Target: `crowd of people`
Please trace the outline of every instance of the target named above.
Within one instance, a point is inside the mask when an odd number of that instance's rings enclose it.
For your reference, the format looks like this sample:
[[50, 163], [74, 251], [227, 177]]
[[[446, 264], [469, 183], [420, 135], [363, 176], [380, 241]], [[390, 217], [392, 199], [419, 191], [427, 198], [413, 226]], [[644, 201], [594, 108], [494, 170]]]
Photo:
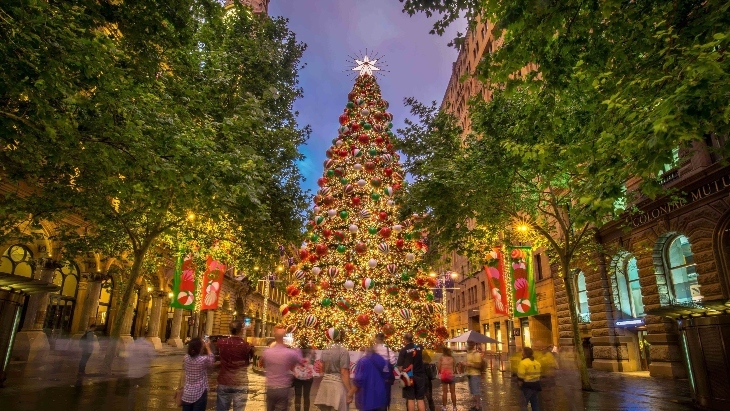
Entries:
[[[457, 411], [455, 383], [460, 367], [449, 348], [443, 347], [439, 359], [434, 363], [428, 353], [420, 346], [414, 343], [412, 333], [405, 333], [402, 337], [403, 347], [396, 351], [385, 345], [383, 334], [374, 335], [371, 345], [362, 348], [363, 354], [357, 362], [352, 374], [349, 351], [341, 345], [343, 331], [337, 331], [333, 336], [331, 345], [321, 353], [320, 364], [315, 368], [315, 353], [304, 340], [299, 349], [290, 347], [283, 342], [287, 330], [278, 326], [274, 330], [274, 342], [262, 353], [261, 360], [266, 376], [266, 411], [288, 411], [290, 406], [292, 386], [294, 390], [294, 406], [296, 411], [309, 411], [311, 391], [315, 374], [322, 376], [313, 404], [321, 411], [347, 411], [352, 405], [361, 411], [387, 411], [390, 406], [392, 388], [396, 380], [400, 380], [408, 411], [425, 411], [427, 402], [430, 411], [437, 410], [433, 398], [432, 379], [440, 379], [442, 390], [441, 411]], [[254, 357], [254, 348], [245, 341], [243, 323], [234, 320], [230, 325], [231, 336], [216, 341], [221, 365], [217, 376], [216, 411], [243, 411], [248, 397], [248, 369]], [[207, 406], [208, 374], [216, 359], [207, 342], [195, 337], [189, 343], [183, 366], [184, 371], [175, 399], [184, 411], [205, 410]], [[539, 411], [539, 395], [542, 379], [550, 377], [557, 366], [551, 347], [537, 355], [531, 348], [525, 347], [517, 364], [513, 366], [523, 398], [523, 410]], [[486, 367], [484, 356], [474, 343], [468, 343], [465, 368], [471, 400], [471, 411], [480, 411], [482, 407], [481, 379]]]

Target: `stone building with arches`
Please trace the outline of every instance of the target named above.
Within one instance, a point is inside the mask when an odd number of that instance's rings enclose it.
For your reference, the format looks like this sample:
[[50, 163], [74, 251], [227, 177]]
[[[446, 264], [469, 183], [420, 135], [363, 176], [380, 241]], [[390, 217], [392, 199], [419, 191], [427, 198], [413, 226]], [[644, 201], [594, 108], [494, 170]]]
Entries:
[[[673, 196], [651, 199], [641, 196], [636, 203], [638, 212], [604, 226], [595, 237], [604, 250], [589, 261], [575, 266], [581, 329], [590, 367], [612, 371], [634, 371], [647, 370], [655, 377], [688, 378], [696, 401], [709, 409], [728, 409], [730, 405], [730, 169], [708, 146], [720, 147], [725, 142], [712, 137], [690, 149], [677, 151], [676, 162], [668, 166], [658, 175], [663, 186], [676, 190]], [[556, 281], [555, 285], [560, 317], [567, 318], [568, 308], [564, 286]], [[569, 321], [560, 321], [561, 345], [572, 345]], [[627, 191], [638, 190], [639, 180], [627, 181]]]

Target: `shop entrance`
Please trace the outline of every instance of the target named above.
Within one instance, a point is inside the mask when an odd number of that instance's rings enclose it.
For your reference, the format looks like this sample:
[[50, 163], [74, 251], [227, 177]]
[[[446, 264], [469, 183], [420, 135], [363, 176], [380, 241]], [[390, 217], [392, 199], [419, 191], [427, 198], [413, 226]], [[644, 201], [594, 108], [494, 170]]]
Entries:
[[648, 371], [651, 363], [650, 350], [650, 344], [646, 340], [647, 330], [638, 330], [638, 340], [641, 368], [642, 371]]

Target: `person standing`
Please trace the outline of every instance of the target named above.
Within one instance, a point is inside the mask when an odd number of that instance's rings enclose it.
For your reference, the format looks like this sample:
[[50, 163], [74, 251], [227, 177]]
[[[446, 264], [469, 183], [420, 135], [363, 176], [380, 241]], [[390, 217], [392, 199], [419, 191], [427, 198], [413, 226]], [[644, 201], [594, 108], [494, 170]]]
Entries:
[[455, 362], [451, 350], [447, 347], [443, 347], [442, 355], [439, 359], [437, 366], [439, 372], [442, 388], [442, 411], [447, 411], [448, 395], [450, 390], [453, 409], [453, 411], [457, 411], [455, 389], [455, 380], [454, 376], [455, 372], [454, 368]]
[[79, 342], [81, 351], [81, 356], [78, 369], [78, 376], [85, 375], [86, 371], [85, 371], [87, 363], [91, 356], [94, 348], [96, 324], [91, 324], [88, 328], [80, 338]]
[[315, 405], [319, 406], [321, 411], [347, 411], [349, 403], [353, 401], [355, 391], [350, 380], [350, 363], [349, 352], [340, 344], [343, 337], [343, 331], [338, 331], [334, 333], [333, 343], [327, 350], [322, 353], [323, 370], [324, 374], [315, 399]]
[[538, 394], [541, 390], [540, 380], [541, 374], [541, 366], [539, 362], [535, 360], [533, 350], [528, 346], [523, 349], [522, 359], [518, 366], [517, 377], [518, 375], [518, 384], [522, 392], [524, 399], [522, 406], [522, 410], [526, 411], [528, 402], [531, 406], [532, 411], [539, 411], [539, 399]]
[[229, 325], [230, 337], [218, 339], [217, 343], [220, 359], [220, 368], [217, 379], [217, 388], [216, 411], [228, 411], [232, 405], [234, 411], [243, 411], [246, 405], [248, 390], [248, 368], [253, 356], [253, 349], [243, 337], [244, 331], [243, 322], [234, 319]]
[[470, 394], [471, 394], [474, 404], [470, 410], [475, 410], [477, 411], [481, 409], [481, 374], [484, 368], [484, 363], [482, 355], [475, 348], [475, 343], [471, 342], [468, 342], [467, 357], [466, 356], [467, 368], [467, 375]]
[[302, 361], [302, 357], [298, 349], [292, 349], [287, 347], [284, 343], [284, 337], [287, 331], [284, 327], [277, 325], [274, 329], [274, 336], [275, 340], [274, 344], [265, 350], [262, 356], [263, 365], [266, 372], [266, 411], [285, 411], [289, 408], [290, 390], [292, 386], [292, 372], [295, 366]]
[[372, 350], [372, 348], [368, 348], [365, 355], [357, 362], [353, 385], [356, 396], [356, 405], [358, 410], [363, 411], [377, 411], [381, 410], [387, 406], [388, 400], [386, 393], [385, 380], [389, 372], [384, 370], [388, 369], [386, 360]]
[[379, 333], [375, 336], [373, 348], [374, 352], [381, 356], [386, 362], [386, 364], [383, 371], [387, 373], [385, 380], [385, 386], [386, 390], [385, 394], [387, 401], [386, 405], [381, 409], [384, 411], [389, 408], [391, 399], [391, 390], [396, 378], [393, 371], [397, 363], [397, 357], [396, 352], [390, 349], [384, 342], [385, 338], [384, 333]]
[[419, 411], [425, 411], [426, 377], [425, 369], [422, 356], [422, 347], [418, 346], [413, 343], [413, 335], [410, 333], [404, 333], [403, 338], [404, 346], [400, 351], [398, 356], [397, 365], [401, 373], [407, 373], [411, 383], [403, 388], [403, 398], [406, 399], [408, 411], [414, 411], [417, 405]]
[[[310, 407], [310, 396], [314, 373], [313, 364], [314, 360], [313, 351], [303, 342], [300, 346], [302, 353], [303, 360], [294, 369], [294, 375], [295, 403], [295, 411], [309, 411]], [[301, 407], [303, 402], [303, 409]]]
[[182, 398], [182, 411], [204, 411], [207, 406], [208, 378], [208, 369], [214, 364], [214, 356], [210, 350], [209, 344], [198, 338], [192, 338], [188, 344], [188, 350], [183, 362], [183, 366], [185, 375]]
[[425, 382], [426, 386], [426, 395], [425, 395], [429, 410], [435, 410], [435, 405], [433, 397], [433, 386], [432, 381], [436, 378], [438, 373], [436, 364], [432, 364], [432, 359], [430, 355], [428, 350], [422, 350], [422, 357], [426, 373], [426, 378]]

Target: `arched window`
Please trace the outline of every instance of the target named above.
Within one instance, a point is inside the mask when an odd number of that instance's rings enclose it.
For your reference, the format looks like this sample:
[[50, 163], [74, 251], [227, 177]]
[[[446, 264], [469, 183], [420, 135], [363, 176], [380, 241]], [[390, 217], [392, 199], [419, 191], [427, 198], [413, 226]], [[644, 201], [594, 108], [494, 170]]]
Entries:
[[644, 316], [644, 308], [636, 258], [627, 254], [620, 259], [616, 267], [616, 279], [618, 291], [618, 305], [623, 314], [629, 317], [637, 317]]
[[684, 303], [703, 300], [698, 282], [691, 245], [688, 238], [683, 235], [679, 235], [670, 242], [666, 252], [666, 265], [675, 298], [677, 302]]
[[106, 330], [108, 321], [108, 316], [111, 308], [112, 300], [112, 291], [114, 286], [112, 278], [108, 278], [102, 282], [98, 306], [96, 316], [96, 320], [97, 330]]
[[0, 258], [0, 273], [4, 273], [9, 274], [32, 278], [34, 270], [33, 256], [31, 251], [27, 247], [18, 244], [9, 247]]
[[576, 287], [578, 295], [578, 300], [577, 302], [580, 321], [584, 323], [590, 322], [590, 315], [588, 305], [587, 289], [585, 275], [581, 270], [576, 277]]
[[72, 319], [78, 290], [79, 276], [79, 268], [72, 262], [65, 261], [54, 271], [53, 283], [60, 287], [59, 292], [49, 295], [49, 305], [46, 313], [45, 328], [50, 329], [52, 333], [66, 333], [70, 332]]

